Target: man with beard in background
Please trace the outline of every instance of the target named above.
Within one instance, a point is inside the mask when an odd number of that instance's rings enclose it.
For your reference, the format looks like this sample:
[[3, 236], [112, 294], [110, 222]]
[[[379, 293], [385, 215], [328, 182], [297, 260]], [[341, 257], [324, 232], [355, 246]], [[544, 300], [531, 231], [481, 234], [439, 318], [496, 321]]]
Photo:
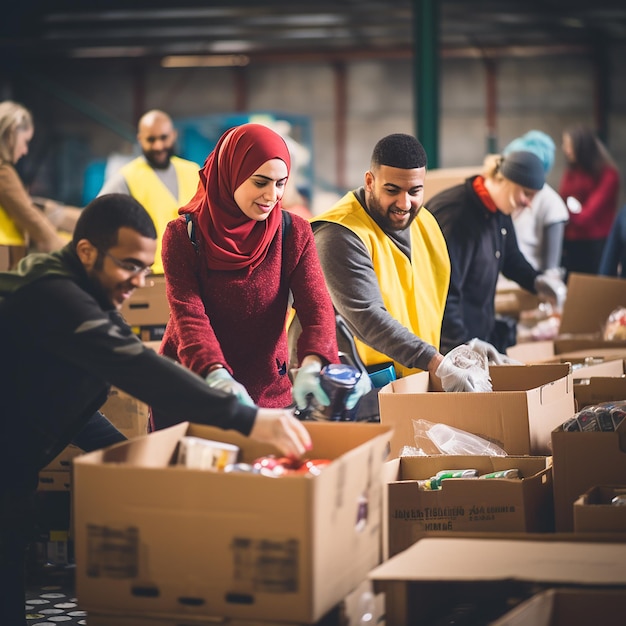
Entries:
[[188, 203], [195, 194], [199, 180], [199, 164], [174, 156], [174, 148], [177, 137], [177, 132], [169, 115], [159, 110], [149, 110], [139, 120], [137, 138], [143, 154], [126, 164], [106, 181], [98, 195], [113, 193], [120, 193], [131, 195], [144, 206], [154, 221], [157, 231], [158, 243], [153, 270], [154, 274], [164, 274], [161, 258], [161, 240], [167, 224], [178, 217], [178, 208]]

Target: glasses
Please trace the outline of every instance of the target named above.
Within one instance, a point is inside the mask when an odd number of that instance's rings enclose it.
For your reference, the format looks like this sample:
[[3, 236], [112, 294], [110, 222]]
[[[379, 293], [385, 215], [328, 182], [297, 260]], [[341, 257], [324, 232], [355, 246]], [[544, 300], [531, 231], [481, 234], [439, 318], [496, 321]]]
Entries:
[[141, 265], [130, 261], [126, 261], [119, 259], [108, 252], [104, 252], [104, 255], [109, 258], [121, 269], [129, 273], [133, 276], [143, 275], [144, 277], [150, 275], [152, 272], [152, 266], [147, 266]]

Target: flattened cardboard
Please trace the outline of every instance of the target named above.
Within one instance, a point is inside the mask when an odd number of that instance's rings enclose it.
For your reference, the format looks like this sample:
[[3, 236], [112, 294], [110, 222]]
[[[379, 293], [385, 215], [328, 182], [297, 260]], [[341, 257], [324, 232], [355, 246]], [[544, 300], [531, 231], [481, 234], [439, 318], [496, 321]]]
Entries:
[[[389, 545], [388, 554], [393, 556], [433, 531], [462, 532], [549, 532], [554, 530], [551, 463], [550, 457], [510, 456], [505, 457], [440, 455], [404, 457], [390, 461], [397, 469], [395, 480], [388, 485], [388, 528], [386, 536]], [[421, 490], [416, 481], [426, 479], [445, 469], [476, 469], [480, 475], [513, 468], [520, 470], [520, 479], [449, 479], [442, 481], [441, 490], [433, 491]]]
[[553, 429], [575, 413], [572, 381], [568, 364], [543, 364], [523, 366], [493, 366], [490, 370], [494, 392], [484, 393], [449, 393], [429, 391], [429, 375], [425, 372], [411, 375], [393, 382], [382, 388], [379, 394], [381, 422], [394, 428], [391, 444], [391, 457], [399, 456], [404, 445], [415, 447], [413, 420], [423, 419], [435, 423], [442, 423], [475, 434], [496, 444], [512, 455], [528, 454], [546, 456], [550, 455], [550, 436]]
[[181, 436], [190, 435], [233, 443], [241, 448], [240, 461], [248, 463], [261, 456], [277, 453], [272, 446], [255, 442], [235, 432], [186, 423], [76, 458], [74, 466], [76, 585], [80, 606], [93, 613], [177, 614], [310, 623], [319, 619], [355, 588], [381, 559], [382, 488], [380, 473], [389, 448], [390, 428], [380, 424], [334, 423], [304, 423], [315, 444], [308, 457], [333, 460], [318, 476], [300, 475], [274, 478], [246, 473], [211, 472], [172, 465]]
[[532, 535], [524, 535], [520, 539], [424, 538], [377, 567], [370, 574], [376, 590], [385, 593], [387, 623], [396, 626], [412, 626], [437, 616], [436, 610], [451, 606], [455, 598], [485, 598], [493, 604], [500, 600], [500, 596], [509, 592], [525, 592], [539, 585], [571, 585], [597, 588], [609, 586], [626, 587], [626, 544], [609, 542], [569, 541], [562, 538], [535, 541]]
[[626, 496], [626, 484], [621, 485], [603, 486], [593, 487], [574, 502], [574, 532], [624, 532], [626, 528], [626, 505], [612, 505], [612, 500], [616, 495]]
[[557, 532], [573, 532], [573, 506], [575, 501], [589, 489], [598, 485], [626, 484], [626, 419], [618, 427], [615, 432], [568, 432], [559, 427], [552, 432], [553, 466], [553, 481], [555, 512], [555, 527]]

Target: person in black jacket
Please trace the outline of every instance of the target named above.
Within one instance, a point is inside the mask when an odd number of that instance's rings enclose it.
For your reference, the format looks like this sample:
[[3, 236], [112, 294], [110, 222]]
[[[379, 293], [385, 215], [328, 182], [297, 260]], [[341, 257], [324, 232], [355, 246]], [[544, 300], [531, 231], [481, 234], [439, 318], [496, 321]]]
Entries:
[[0, 358], [2, 362], [0, 436], [3, 445], [0, 470], [0, 624], [25, 625], [24, 560], [32, 519], [31, 502], [38, 483], [38, 472], [71, 442], [105, 443], [117, 440], [116, 431], [98, 411], [105, 402], [110, 384], [159, 409], [162, 416], [173, 425], [182, 419], [238, 431], [260, 441], [272, 443], [286, 456], [300, 456], [311, 446], [308, 432], [289, 410], [243, 406], [233, 395], [210, 388], [202, 378], [146, 347], [133, 333], [120, 314], [122, 303], [139, 287], [143, 287], [156, 251], [156, 232], [152, 220], [142, 206], [129, 195], [111, 194], [94, 199], [83, 211], [77, 223], [72, 241], [56, 253], [31, 255], [23, 259], [14, 272], [0, 272]]
[[534, 269], [519, 250], [511, 216], [515, 212], [529, 207], [535, 195], [544, 185], [545, 176], [542, 161], [532, 152], [518, 151], [505, 156], [491, 155], [486, 159], [483, 174], [469, 178], [463, 183], [436, 194], [428, 203], [428, 208], [438, 221], [447, 243], [451, 266], [451, 278], [442, 325], [441, 352], [445, 354], [455, 347], [475, 338], [491, 343], [500, 352], [504, 352], [509, 345], [504, 345], [495, 332], [495, 292], [499, 272], [523, 288], [554, 302], [563, 298], [564, 285], [557, 275], [543, 274]]

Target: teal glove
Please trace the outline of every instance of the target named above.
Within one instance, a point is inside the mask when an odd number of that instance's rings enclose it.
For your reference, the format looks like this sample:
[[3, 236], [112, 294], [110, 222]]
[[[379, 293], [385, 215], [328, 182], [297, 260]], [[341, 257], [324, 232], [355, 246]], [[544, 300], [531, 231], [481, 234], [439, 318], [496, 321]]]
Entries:
[[351, 392], [347, 397], [345, 401], [345, 407], [347, 410], [351, 410], [355, 408], [360, 399], [372, 389], [372, 384], [369, 375], [364, 372], [362, 372], [361, 376]]
[[321, 363], [313, 362], [302, 367], [298, 370], [293, 384], [292, 395], [298, 409], [303, 410], [307, 407], [308, 403], [307, 395], [312, 394], [317, 403], [322, 406], [327, 406], [331, 403], [326, 393], [322, 388], [320, 382]]
[[244, 386], [232, 378], [232, 377], [226, 368], [220, 367], [209, 373], [204, 379], [211, 388], [217, 389], [236, 396], [239, 402], [245, 405], [253, 407], [256, 406]]

